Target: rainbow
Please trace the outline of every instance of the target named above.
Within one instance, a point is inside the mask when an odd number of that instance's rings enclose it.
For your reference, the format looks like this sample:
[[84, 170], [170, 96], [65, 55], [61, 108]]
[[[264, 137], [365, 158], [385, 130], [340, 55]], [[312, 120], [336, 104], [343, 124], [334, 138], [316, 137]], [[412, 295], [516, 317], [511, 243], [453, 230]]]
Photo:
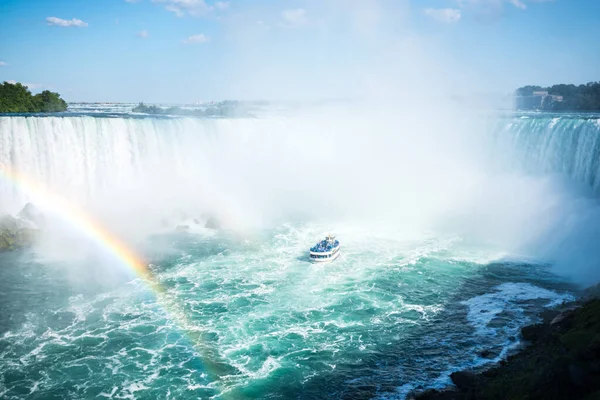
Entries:
[[8, 181], [49, 207], [56, 213], [64, 218], [73, 226], [111, 253], [138, 276], [147, 281], [152, 281], [152, 274], [143, 260], [120, 241], [99, 223], [81, 209], [74, 205], [48, 191], [44, 187], [22, 173], [0, 166], [0, 177], [4, 178], [3, 180]]
[[[158, 304], [164, 309], [168, 316], [187, 337], [205, 367], [210, 380], [216, 385], [226, 373], [220, 369], [218, 365], [223, 365], [207, 347], [202, 344], [200, 328], [188, 320], [184, 310], [171, 295], [170, 296], [155, 277], [152, 271], [140, 256], [133, 251], [107, 229], [78, 206], [61, 197], [56, 195], [34, 180], [21, 172], [0, 165], [0, 178], [26, 193], [38, 201], [48, 207], [85, 236], [98, 244], [117, 259], [143, 281], [154, 295]], [[225, 395], [227, 390], [220, 392]]]

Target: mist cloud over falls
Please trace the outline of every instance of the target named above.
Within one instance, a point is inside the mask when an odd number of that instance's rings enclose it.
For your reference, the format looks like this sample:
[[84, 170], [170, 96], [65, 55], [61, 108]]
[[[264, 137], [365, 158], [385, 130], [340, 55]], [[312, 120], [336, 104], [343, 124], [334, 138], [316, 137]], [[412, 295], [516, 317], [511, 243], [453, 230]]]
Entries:
[[[599, 247], [588, 222], [599, 216], [596, 201], [549, 174], [536, 175], [510, 163], [499, 169], [498, 147], [486, 119], [446, 107], [434, 112], [379, 105], [357, 104], [313, 107], [283, 116], [275, 113], [255, 119], [168, 119], [8, 117], [0, 118], [0, 134], [3, 145], [0, 162], [27, 175], [90, 212], [123, 237], [139, 239], [168, 221], [174, 225], [183, 214], [192, 219], [214, 214], [229, 228], [239, 232], [250, 232], [291, 220], [322, 221], [334, 227], [341, 222], [391, 229], [402, 238], [426, 231], [459, 235], [470, 242], [493, 247], [507, 254], [531, 257], [558, 264], [558, 269], [583, 281], [597, 280], [594, 258]], [[16, 186], [1, 182], [2, 211], [15, 212], [28, 200], [44, 208], [44, 199], [34, 199]]]
[[[108, 217], [122, 211], [130, 218], [138, 212], [146, 222], [181, 208], [193, 216], [208, 211], [217, 213], [237, 226], [264, 226], [282, 218], [297, 216], [309, 218], [333, 217], [346, 219], [378, 216], [387, 220], [393, 210], [406, 218], [407, 214], [397, 204], [413, 204], [425, 209], [438, 208], [440, 203], [448, 203], [457, 191], [450, 189], [469, 181], [448, 178], [469, 175], [468, 153], [462, 151], [468, 141], [465, 136], [446, 134], [448, 120], [440, 115], [439, 122], [425, 124], [426, 119], [412, 112], [394, 112], [390, 109], [365, 108], [359, 105], [350, 107], [325, 107], [299, 111], [293, 116], [269, 116], [257, 119], [208, 120], [188, 119], [110, 119], [86, 117], [60, 118], [6, 118], [2, 120], [2, 133], [5, 144], [2, 162], [42, 182], [54, 191]], [[8, 185], [3, 185], [3, 208], [16, 211], [27, 198], [26, 194]], [[447, 194], [444, 200], [414, 194], [445, 190]]]

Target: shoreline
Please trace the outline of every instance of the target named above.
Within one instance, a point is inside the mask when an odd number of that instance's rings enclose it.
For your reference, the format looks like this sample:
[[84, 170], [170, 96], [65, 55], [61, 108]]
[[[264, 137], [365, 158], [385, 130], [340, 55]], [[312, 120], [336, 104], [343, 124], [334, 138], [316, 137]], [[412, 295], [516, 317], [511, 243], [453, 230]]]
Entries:
[[577, 300], [559, 305], [540, 314], [542, 321], [536, 324], [524, 326], [520, 333], [520, 350], [497, 363], [485, 368], [470, 369], [454, 372], [449, 376], [454, 385], [441, 389], [431, 389], [411, 392], [406, 398], [417, 400], [515, 399], [600, 399], [600, 284], [585, 290]]

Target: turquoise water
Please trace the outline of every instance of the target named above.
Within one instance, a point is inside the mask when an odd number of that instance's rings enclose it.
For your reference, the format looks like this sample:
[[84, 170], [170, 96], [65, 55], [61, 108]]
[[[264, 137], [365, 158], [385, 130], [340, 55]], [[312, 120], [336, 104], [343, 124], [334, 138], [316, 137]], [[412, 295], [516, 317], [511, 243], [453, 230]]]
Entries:
[[[331, 265], [313, 265], [307, 262], [307, 250], [320, 236], [325, 226], [294, 222], [245, 238], [222, 232], [180, 233], [157, 236], [146, 241], [146, 254], [164, 291], [158, 300], [141, 281], [124, 274], [110, 283], [91, 285], [89, 279], [71, 279], [67, 264], [43, 262], [30, 253], [3, 254], [0, 260], [0, 308], [1, 312], [0, 351], [0, 397], [9, 399], [100, 398], [173, 399], [190, 398], [257, 399], [271, 398], [332, 399], [403, 398], [412, 389], [445, 386], [452, 370], [493, 362], [518, 345], [518, 330], [544, 308], [570, 298], [574, 289], [553, 276], [545, 266], [504, 261], [490, 249], [471, 248], [460, 238], [422, 234], [402, 241], [392, 232], [369, 232], [358, 226], [342, 226], [336, 231], [344, 254]], [[91, 261], [81, 268], [107, 268]]]
[[[0, 254], [0, 398], [63, 399], [101, 398], [126, 399], [404, 399], [412, 390], [447, 386], [452, 371], [494, 363], [519, 347], [519, 328], [535, 320], [542, 309], [573, 298], [578, 290], [567, 279], [589, 284], [598, 280], [600, 208], [595, 197], [599, 187], [600, 116], [531, 114], [481, 120], [470, 114], [461, 119], [442, 110], [433, 119], [409, 112], [308, 112], [304, 114], [269, 113], [253, 119], [131, 118], [110, 106], [102, 116], [0, 117], [0, 164], [22, 171], [84, 208], [139, 251], [152, 270], [157, 290], [152, 290], [98, 243], [86, 243], [86, 232], [73, 231], [67, 217], [44, 210], [51, 223], [39, 246], [27, 251]], [[310, 265], [307, 250], [331, 230], [341, 242], [342, 256], [330, 265]], [[43, 199], [32, 199], [16, 186], [0, 182], [0, 211], [16, 214], [28, 200], [43, 208]], [[200, 217], [214, 212], [225, 230], [204, 229], [171, 214]], [[176, 224], [191, 224], [191, 231], [176, 233]]]

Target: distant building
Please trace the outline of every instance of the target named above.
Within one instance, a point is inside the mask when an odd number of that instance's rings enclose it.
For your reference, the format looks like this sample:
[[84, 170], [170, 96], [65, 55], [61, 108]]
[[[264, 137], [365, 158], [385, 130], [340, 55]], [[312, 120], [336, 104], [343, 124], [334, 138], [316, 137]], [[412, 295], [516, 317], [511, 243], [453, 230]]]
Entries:
[[535, 91], [529, 96], [516, 96], [516, 108], [519, 110], [540, 110], [547, 107], [550, 104], [554, 102], [563, 102], [563, 96], [553, 95], [549, 95], [548, 91]]

